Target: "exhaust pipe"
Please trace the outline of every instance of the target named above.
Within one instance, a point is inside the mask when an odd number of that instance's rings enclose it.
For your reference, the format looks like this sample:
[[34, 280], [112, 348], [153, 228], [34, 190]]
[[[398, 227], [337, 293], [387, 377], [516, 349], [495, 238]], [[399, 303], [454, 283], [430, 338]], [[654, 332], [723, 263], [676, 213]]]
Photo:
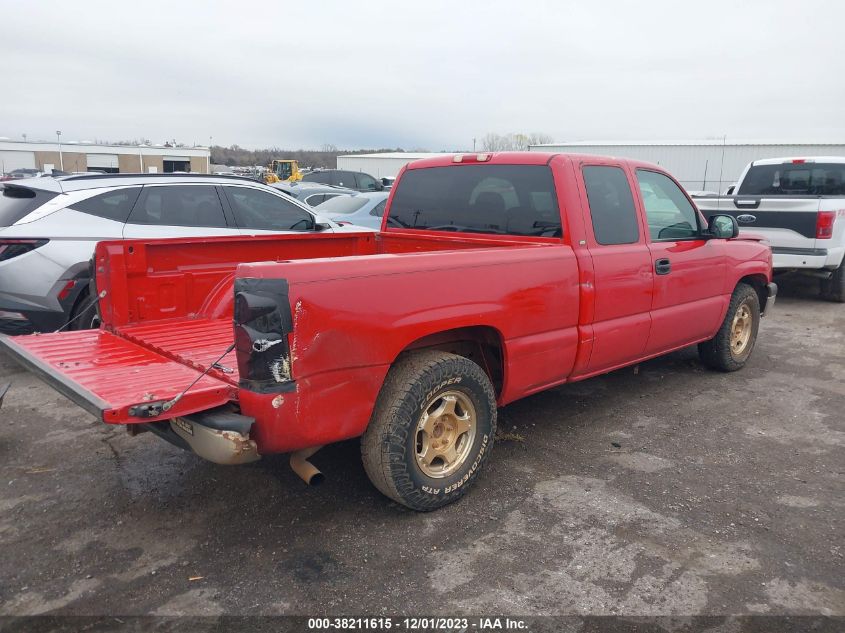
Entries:
[[322, 446], [316, 446], [307, 448], [291, 453], [290, 458], [290, 467], [306, 484], [314, 486], [319, 485], [324, 479], [324, 474], [311, 463], [308, 460], [312, 455], [322, 448]]

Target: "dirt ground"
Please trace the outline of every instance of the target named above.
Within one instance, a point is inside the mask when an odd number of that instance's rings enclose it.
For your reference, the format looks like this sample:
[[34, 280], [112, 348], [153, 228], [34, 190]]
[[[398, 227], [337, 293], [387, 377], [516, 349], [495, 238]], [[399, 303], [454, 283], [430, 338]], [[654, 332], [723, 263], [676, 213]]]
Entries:
[[557, 388], [506, 407], [499, 415], [505, 433], [477, 484], [462, 501], [434, 513], [418, 514], [387, 501], [367, 482], [355, 441], [327, 447], [313, 459], [327, 476], [323, 486], [308, 489], [289, 469], [284, 455], [229, 469], [207, 463], [148, 434], [131, 439], [122, 429], [104, 425], [1, 355], [0, 382], [14, 382], [0, 415], [0, 614], [361, 614], [672, 614], [845, 614], [845, 484], [845, 306], [821, 301], [800, 282], [786, 280], [773, 313], [764, 320], [753, 357], [744, 371], [725, 375], [703, 369], [693, 348], [597, 379]]

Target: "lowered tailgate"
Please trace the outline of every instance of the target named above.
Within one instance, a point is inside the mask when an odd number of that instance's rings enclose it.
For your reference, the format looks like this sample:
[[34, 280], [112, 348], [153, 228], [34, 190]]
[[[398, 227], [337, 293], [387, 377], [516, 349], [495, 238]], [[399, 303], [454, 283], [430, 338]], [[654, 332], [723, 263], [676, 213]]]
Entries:
[[86, 330], [82, 331], [12, 337], [0, 336], [0, 348], [74, 402], [110, 424], [150, 422], [193, 413], [222, 405], [236, 398], [236, 389], [229, 383], [209, 375], [204, 376], [168, 411], [159, 415], [143, 417], [129, 409], [151, 403], [167, 401], [177, 396], [201, 375], [202, 371], [164, 355], [147, 347], [104, 330]]

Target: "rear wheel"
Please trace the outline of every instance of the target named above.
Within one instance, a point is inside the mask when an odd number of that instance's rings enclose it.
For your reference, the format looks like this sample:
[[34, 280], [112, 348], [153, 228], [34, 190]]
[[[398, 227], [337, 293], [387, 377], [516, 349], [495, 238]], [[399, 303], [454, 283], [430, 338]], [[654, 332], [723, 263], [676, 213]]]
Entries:
[[845, 261], [832, 273], [830, 278], [821, 280], [821, 293], [823, 298], [836, 302], [845, 303]]
[[747, 284], [739, 283], [734, 291], [724, 320], [719, 330], [714, 338], [699, 345], [699, 354], [703, 363], [711, 368], [726, 372], [735, 371], [742, 368], [750, 356], [756, 342], [760, 320], [760, 307], [758, 294], [754, 288]]
[[460, 498], [474, 481], [492, 449], [497, 414], [494, 390], [487, 375], [477, 364], [463, 357], [439, 351], [423, 351], [408, 355], [391, 368], [376, 404], [371, 421], [361, 443], [364, 467], [373, 484], [386, 496], [414, 510], [427, 511], [441, 507]]

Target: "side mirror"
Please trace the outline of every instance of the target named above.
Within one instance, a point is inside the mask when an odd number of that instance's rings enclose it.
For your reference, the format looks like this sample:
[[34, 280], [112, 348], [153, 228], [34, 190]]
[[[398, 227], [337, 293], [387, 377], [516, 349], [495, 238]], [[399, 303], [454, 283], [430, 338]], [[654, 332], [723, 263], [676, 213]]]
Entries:
[[739, 228], [737, 220], [733, 216], [724, 214], [710, 216], [708, 223], [708, 231], [712, 237], [723, 239], [733, 239], [739, 235]]
[[376, 181], [375, 186], [375, 191], [383, 191], [384, 189], [384, 185], [380, 182]]

